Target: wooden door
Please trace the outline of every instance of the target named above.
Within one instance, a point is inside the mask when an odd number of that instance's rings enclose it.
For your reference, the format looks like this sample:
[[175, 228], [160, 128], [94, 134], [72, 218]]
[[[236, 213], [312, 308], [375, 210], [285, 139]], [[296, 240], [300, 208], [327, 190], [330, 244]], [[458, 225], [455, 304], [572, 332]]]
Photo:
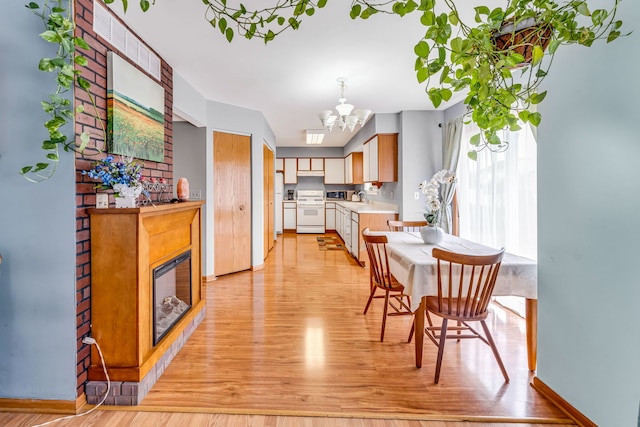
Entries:
[[251, 269], [251, 138], [247, 136], [231, 134], [220, 132], [214, 132], [214, 157], [213, 161], [214, 173], [214, 257], [215, 275], [220, 275]]
[[265, 143], [263, 146], [263, 213], [264, 253], [264, 258], [266, 258], [270, 250], [274, 247], [275, 217], [274, 205], [275, 189], [275, 173], [274, 154]]

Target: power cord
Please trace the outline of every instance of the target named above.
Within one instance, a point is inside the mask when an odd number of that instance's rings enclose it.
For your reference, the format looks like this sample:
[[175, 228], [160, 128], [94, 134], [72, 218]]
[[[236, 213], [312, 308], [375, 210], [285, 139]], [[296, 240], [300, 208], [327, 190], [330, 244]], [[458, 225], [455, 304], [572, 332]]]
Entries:
[[86, 337], [81, 341], [85, 344], [90, 345], [95, 345], [98, 351], [107, 382], [107, 389], [105, 394], [99, 403], [95, 406], [86, 412], [78, 414], [68, 416], [56, 419], [40, 424], [35, 425], [31, 427], [39, 427], [49, 425], [60, 421], [74, 418], [84, 416], [96, 410], [100, 406], [104, 403], [110, 391], [110, 379], [106, 367], [103, 355], [101, 351], [100, 347], [95, 339], [91, 337]]

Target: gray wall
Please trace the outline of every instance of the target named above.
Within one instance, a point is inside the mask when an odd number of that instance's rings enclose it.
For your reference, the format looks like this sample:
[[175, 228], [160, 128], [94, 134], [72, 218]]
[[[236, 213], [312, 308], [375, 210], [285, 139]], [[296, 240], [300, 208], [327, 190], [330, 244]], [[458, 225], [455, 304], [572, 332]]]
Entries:
[[[202, 200], [205, 200], [206, 192], [206, 169], [207, 165], [206, 150], [206, 146], [207, 136], [205, 127], [196, 127], [187, 122], [173, 122], [173, 162], [174, 184], [174, 197], [177, 197], [176, 192], [177, 181], [181, 176], [188, 179], [190, 191], [200, 190]], [[205, 219], [210, 208], [205, 202], [202, 211], [202, 259], [206, 260], [208, 256], [208, 247], [204, 244], [206, 236], [207, 224]], [[205, 275], [205, 263], [203, 262], [201, 275]]]
[[621, 3], [618, 15], [624, 20], [626, 29], [636, 31], [631, 36], [608, 45], [600, 43], [589, 49], [579, 47], [561, 48], [546, 83], [549, 94], [539, 109], [544, 117], [538, 131], [539, 332], [538, 377], [599, 426], [637, 426], [640, 395], [640, 322], [637, 315], [640, 301], [640, 283], [638, 265], [640, 258], [640, 228], [637, 221], [640, 208], [640, 147], [638, 135], [640, 87], [640, 59], [636, 53], [640, 35], [640, 8], [634, 0]]
[[[399, 116], [400, 131], [399, 138], [399, 172], [397, 188], [394, 192], [395, 199], [399, 207], [399, 217], [405, 220], [424, 220], [425, 202], [424, 195], [420, 193], [418, 201], [413, 197], [418, 188], [419, 183], [425, 180], [429, 180], [433, 174], [442, 168], [442, 129], [438, 126], [443, 120], [443, 111], [402, 111]], [[384, 184], [383, 189], [389, 184]]]
[[[75, 182], [73, 154], [62, 153], [62, 159], [53, 178], [41, 184], [30, 183], [17, 174], [21, 167], [43, 159], [42, 140], [48, 136], [43, 124], [48, 117], [40, 110], [40, 101], [55, 89], [54, 75], [40, 72], [37, 67], [41, 57], [53, 55], [55, 51], [37, 36], [43, 30], [41, 21], [24, 7], [25, 2], [5, 1], [0, 19], [0, 49], [5, 59], [0, 62], [0, 175], [0, 253], [4, 259], [0, 267], [0, 376], [0, 398], [19, 398], [72, 400], [76, 399], [75, 238]], [[71, 134], [73, 129], [67, 128], [66, 133]]]

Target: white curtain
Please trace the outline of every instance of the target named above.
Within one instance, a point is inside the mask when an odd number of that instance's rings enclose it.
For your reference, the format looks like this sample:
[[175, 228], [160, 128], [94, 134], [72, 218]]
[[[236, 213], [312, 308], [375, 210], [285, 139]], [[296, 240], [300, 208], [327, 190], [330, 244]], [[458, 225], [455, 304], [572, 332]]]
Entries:
[[[463, 125], [463, 117], [461, 116], [442, 126], [443, 128], [443, 168], [448, 170], [457, 175], [457, 165], [459, 160]], [[452, 233], [452, 212], [451, 205], [455, 191], [455, 184], [445, 184], [441, 186], [441, 191], [444, 213], [441, 219], [440, 226], [448, 233]]]
[[467, 155], [469, 138], [479, 131], [474, 123], [463, 127], [461, 156], [458, 166], [457, 181], [458, 197], [460, 213], [460, 236], [496, 248], [506, 246], [506, 251], [533, 259], [537, 259], [537, 174], [536, 145], [534, 137], [529, 126], [523, 126], [519, 132], [505, 132], [500, 136], [509, 143], [509, 149], [500, 153], [493, 152], [486, 148], [478, 153], [477, 161], [470, 160]]
[[[537, 260], [537, 167], [535, 138], [529, 126], [523, 126], [519, 132], [503, 132], [500, 136], [509, 143], [509, 147], [505, 152], [495, 153], [486, 148], [478, 153], [477, 161], [470, 160], [467, 155], [469, 138], [478, 132], [477, 126], [472, 123], [463, 127], [461, 154], [458, 166], [457, 181], [459, 209], [460, 236], [496, 248], [504, 247], [509, 252]], [[524, 298], [512, 297], [495, 297], [499, 303], [524, 317], [525, 309]]]

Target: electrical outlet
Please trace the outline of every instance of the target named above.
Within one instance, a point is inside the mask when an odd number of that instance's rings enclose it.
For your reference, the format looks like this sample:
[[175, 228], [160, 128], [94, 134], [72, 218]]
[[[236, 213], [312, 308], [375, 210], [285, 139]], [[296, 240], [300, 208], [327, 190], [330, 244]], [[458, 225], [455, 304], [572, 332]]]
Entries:
[[189, 198], [192, 200], [200, 200], [202, 196], [201, 194], [201, 190], [190, 190], [189, 194]]
[[414, 196], [415, 200], [419, 200], [420, 196], [420, 194], [417, 190], [414, 194]]

